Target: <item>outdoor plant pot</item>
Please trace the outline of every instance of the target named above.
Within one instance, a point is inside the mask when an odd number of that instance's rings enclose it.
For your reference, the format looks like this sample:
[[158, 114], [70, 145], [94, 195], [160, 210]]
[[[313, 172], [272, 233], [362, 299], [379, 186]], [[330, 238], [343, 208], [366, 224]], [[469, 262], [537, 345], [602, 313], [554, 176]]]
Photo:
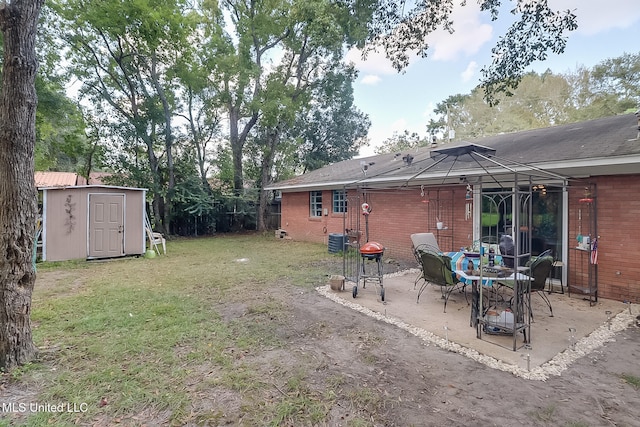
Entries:
[[336, 275], [332, 275], [330, 278], [329, 283], [332, 290], [337, 291], [341, 291], [344, 287], [344, 280], [345, 280], [344, 276]]

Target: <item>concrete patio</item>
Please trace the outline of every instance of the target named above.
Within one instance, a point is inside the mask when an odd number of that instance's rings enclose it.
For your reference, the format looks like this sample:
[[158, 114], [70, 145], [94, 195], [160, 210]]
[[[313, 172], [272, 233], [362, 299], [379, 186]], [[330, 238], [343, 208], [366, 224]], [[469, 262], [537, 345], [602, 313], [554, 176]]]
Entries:
[[[523, 334], [519, 333], [517, 337], [517, 350], [513, 352], [513, 336], [490, 335], [483, 333], [481, 339], [476, 336], [476, 328], [470, 326], [471, 290], [467, 285], [467, 297], [456, 290], [452, 293], [444, 313], [440, 286], [429, 285], [421, 295], [419, 303], [415, 302], [419, 290], [413, 286], [418, 270], [406, 271], [384, 276], [385, 302], [380, 301], [379, 288], [370, 282], [364, 289], [360, 283], [356, 299], [352, 295], [353, 282], [346, 282], [344, 291], [334, 291], [328, 285], [319, 287], [318, 292], [336, 302], [384, 322], [393, 324], [424, 340], [428, 343], [464, 355], [493, 368], [502, 370], [527, 379], [544, 380], [551, 375], [559, 375], [575, 360], [588, 354], [608, 341], [615, 339], [615, 334], [634, 323], [640, 312], [640, 306], [600, 298], [593, 307], [580, 295], [573, 294], [569, 296], [566, 289], [564, 294], [554, 293], [548, 295], [552, 303], [554, 316], [550, 316], [549, 309], [538, 294], [533, 293], [531, 297], [534, 316], [529, 343], [525, 346]], [[570, 328], [576, 328], [572, 341]]]

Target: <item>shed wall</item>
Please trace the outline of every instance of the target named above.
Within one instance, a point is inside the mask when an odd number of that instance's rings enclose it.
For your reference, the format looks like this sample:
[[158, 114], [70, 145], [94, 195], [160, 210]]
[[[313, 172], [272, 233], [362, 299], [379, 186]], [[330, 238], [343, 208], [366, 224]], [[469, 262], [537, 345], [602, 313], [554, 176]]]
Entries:
[[46, 190], [43, 201], [43, 218], [44, 222], [43, 253], [45, 261], [57, 261], [86, 258], [87, 250], [87, 203], [80, 190], [73, 188], [72, 189]]
[[75, 188], [46, 189], [43, 204], [43, 218], [44, 224], [43, 253], [45, 261], [59, 261], [87, 258], [89, 193], [125, 194], [124, 211], [124, 255], [137, 255], [145, 253], [144, 204], [144, 191], [102, 187], [73, 187]]

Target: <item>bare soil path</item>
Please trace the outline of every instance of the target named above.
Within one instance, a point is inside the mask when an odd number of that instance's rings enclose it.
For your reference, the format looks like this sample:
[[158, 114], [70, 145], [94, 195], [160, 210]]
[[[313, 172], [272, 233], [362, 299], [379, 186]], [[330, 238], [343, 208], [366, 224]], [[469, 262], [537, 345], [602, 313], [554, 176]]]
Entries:
[[[336, 375], [345, 378], [341, 400], [329, 425], [348, 425], [349, 416], [362, 411], [369, 412], [374, 425], [395, 426], [465, 426], [469, 425], [496, 426], [518, 425], [531, 426], [640, 426], [640, 391], [625, 381], [623, 375], [640, 376], [640, 328], [634, 326], [620, 333], [616, 340], [575, 363], [561, 377], [553, 377], [544, 382], [522, 380], [508, 373], [492, 369], [461, 356], [424, 343], [419, 339], [386, 323], [379, 322], [327, 300], [309, 291], [293, 299], [296, 314], [286, 329], [291, 350], [291, 365], [317, 362], [315, 380], [319, 385]], [[366, 404], [360, 406], [349, 398], [350, 390], [366, 387], [379, 398], [373, 407]]]

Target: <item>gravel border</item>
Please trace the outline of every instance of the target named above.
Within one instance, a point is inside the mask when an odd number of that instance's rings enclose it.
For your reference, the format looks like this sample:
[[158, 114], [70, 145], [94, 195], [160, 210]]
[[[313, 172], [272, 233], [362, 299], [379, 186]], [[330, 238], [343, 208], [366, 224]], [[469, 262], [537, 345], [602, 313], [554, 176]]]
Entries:
[[[560, 376], [573, 362], [610, 342], [615, 341], [615, 335], [635, 323], [636, 317], [631, 314], [631, 306], [612, 318], [610, 322], [600, 326], [590, 334], [576, 342], [573, 346], [558, 354], [543, 364], [530, 370], [524, 369], [516, 365], [510, 364], [492, 357], [482, 354], [475, 350], [445, 339], [421, 328], [406, 323], [402, 320], [375, 312], [358, 304], [345, 300], [334, 293], [328, 285], [316, 287], [316, 291], [328, 299], [380, 321], [393, 325], [443, 349], [457, 353], [491, 368], [510, 373], [518, 377], [529, 380], [544, 381], [551, 376]], [[393, 277], [411, 273], [413, 270], [389, 274], [384, 277]], [[633, 303], [634, 308], [639, 306]]]

